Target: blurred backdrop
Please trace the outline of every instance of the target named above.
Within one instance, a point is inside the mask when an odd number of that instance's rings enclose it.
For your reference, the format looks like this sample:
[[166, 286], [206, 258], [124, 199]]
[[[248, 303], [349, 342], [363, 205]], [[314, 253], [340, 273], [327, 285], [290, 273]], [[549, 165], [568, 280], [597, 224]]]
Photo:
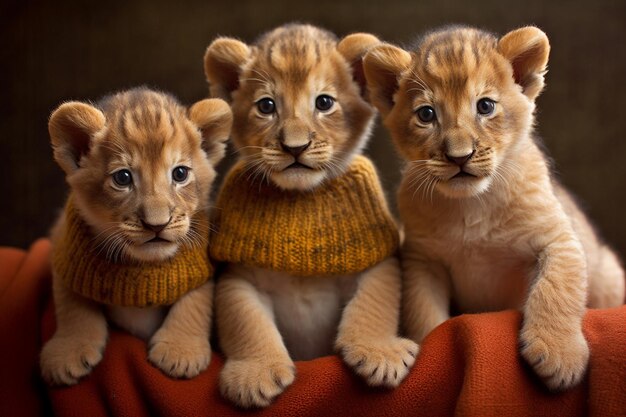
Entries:
[[[536, 24], [548, 34], [552, 46], [546, 90], [538, 101], [538, 129], [561, 181], [577, 195], [586, 211], [591, 215], [605, 239], [626, 258], [626, 199], [624, 183], [626, 178], [626, 112], [626, 1], [563, 2], [535, 0], [509, 2], [501, 0], [469, 1], [436, 0], [424, 1], [317, 0], [300, 3], [287, 0], [251, 0], [170, 2], [158, 0], [81, 2], [4, 0], [0, 6], [0, 152], [2, 175], [0, 179], [0, 245], [27, 247], [35, 238], [46, 235], [66, 197], [67, 189], [61, 169], [53, 162], [47, 131], [47, 119], [51, 111], [64, 100], [95, 100], [110, 92], [142, 84], [174, 93], [186, 105], [206, 97], [208, 90], [203, 74], [202, 59], [206, 47], [216, 35], [231, 35], [251, 43], [259, 34], [285, 22], [298, 21], [319, 25], [342, 36], [354, 31], [370, 31], [385, 40], [399, 44], [408, 43], [421, 32], [448, 23], [464, 23], [501, 34], [525, 24]], [[378, 126], [366, 151], [374, 158], [392, 201], [401, 165], [392, 148], [386, 133]]]

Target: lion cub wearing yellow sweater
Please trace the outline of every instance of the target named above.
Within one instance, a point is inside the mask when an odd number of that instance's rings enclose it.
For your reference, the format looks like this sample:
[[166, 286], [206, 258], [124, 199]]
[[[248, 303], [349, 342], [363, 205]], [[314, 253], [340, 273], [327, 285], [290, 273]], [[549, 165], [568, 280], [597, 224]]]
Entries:
[[209, 191], [215, 176], [214, 165], [222, 158], [232, 122], [229, 106], [223, 100], [213, 99], [200, 101], [187, 110], [169, 95], [139, 88], [109, 96], [94, 105], [77, 102], [63, 103], [50, 117], [49, 128], [55, 158], [66, 174], [72, 191], [65, 209], [52, 233], [53, 292], [56, 309], [57, 331], [41, 352], [42, 375], [50, 384], [74, 384], [101, 360], [107, 338], [107, 317], [119, 326], [150, 341], [149, 360], [167, 374], [176, 377], [193, 377], [206, 368], [210, 360], [209, 334], [211, 325], [213, 288], [207, 245], [208, 228], [207, 209]]
[[374, 110], [363, 100], [361, 57], [370, 46], [380, 43], [373, 35], [352, 34], [338, 42], [332, 34], [308, 25], [287, 25], [270, 32], [252, 47], [229, 37], [218, 39], [209, 46], [205, 58], [205, 70], [213, 94], [231, 100], [234, 119], [232, 139], [242, 158], [226, 178], [217, 201], [216, 232], [211, 239], [211, 256], [229, 263], [216, 288], [216, 317], [219, 339], [227, 360], [221, 375], [220, 390], [224, 396], [242, 407], [266, 406], [295, 379], [294, 360], [309, 359], [339, 351], [345, 362], [371, 385], [397, 387], [412, 366], [418, 348], [414, 342], [397, 337], [400, 299], [400, 270], [395, 254], [398, 236], [371, 162], [359, 154], [368, 137]]

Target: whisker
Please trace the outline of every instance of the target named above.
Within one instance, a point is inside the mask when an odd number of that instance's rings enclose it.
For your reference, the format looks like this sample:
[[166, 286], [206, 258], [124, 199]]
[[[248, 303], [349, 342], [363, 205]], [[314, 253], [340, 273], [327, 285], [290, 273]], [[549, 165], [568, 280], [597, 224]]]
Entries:
[[265, 83], [270, 84], [271, 84], [271, 77], [265, 70], [254, 68], [251, 70], [264, 80]]
[[430, 193], [430, 201], [432, 205], [434, 197], [434, 193], [437, 183], [438, 183], [438, 179], [434, 177], [433, 177], [431, 182]]
[[123, 236], [123, 232], [119, 230], [116, 230], [116, 231], [108, 235], [100, 242], [94, 247], [94, 250], [99, 250], [96, 254], [98, 257], [102, 252], [106, 251], [108, 254], [108, 251], [114, 240]]
[[241, 81], [257, 81], [263, 84], [264, 84], [268, 83], [264, 80], [257, 78], [249, 77], [251, 78], [241, 78]]
[[412, 199], [414, 199], [417, 193], [423, 188], [424, 193], [428, 187], [427, 185], [430, 180], [430, 174], [427, 169], [423, 169], [422, 171], [417, 173], [409, 182], [409, 187], [415, 187], [412, 195]]

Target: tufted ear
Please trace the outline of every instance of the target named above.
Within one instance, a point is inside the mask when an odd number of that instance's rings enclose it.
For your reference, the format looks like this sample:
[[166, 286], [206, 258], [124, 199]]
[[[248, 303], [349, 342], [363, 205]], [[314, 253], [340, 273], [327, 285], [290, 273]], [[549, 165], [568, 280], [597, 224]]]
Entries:
[[252, 53], [252, 49], [242, 42], [233, 38], [221, 37], [212, 42], [207, 49], [204, 58], [204, 67], [206, 78], [210, 85], [210, 92], [211, 96], [221, 98], [230, 102], [232, 91], [236, 90], [239, 86], [239, 77], [241, 73], [243, 65], [251, 58]]
[[202, 146], [212, 164], [217, 164], [224, 156], [227, 141], [230, 135], [233, 119], [230, 107], [226, 102], [220, 99], [204, 99], [194, 104], [189, 110], [189, 119], [200, 129], [202, 136]]
[[96, 108], [88, 104], [80, 102], [68, 102], [61, 105], [51, 114], [48, 125], [49, 133], [55, 159], [68, 176], [80, 167], [80, 160], [82, 156], [88, 153], [92, 139], [94, 134], [104, 128], [106, 119], [103, 113]]
[[534, 101], [544, 87], [544, 77], [546, 70], [550, 49], [549, 41], [545, 33], [536, 27], [528, 26], [509, 32], [500, 39], [498, 43], [498, 50], [511, 64], [513, 68], [515, 82], [521, 86], [525, 95]]
[[403, 49], [397, 47], [390, 44], [382, 44], [371, 49], [364, 58], [364, 71], [367, 82], [370, 100], [384, 117], [390, 112], [394, 104], [394, 95], [398, 89], [400, 79], [403, 73], [410, 67], [412, 59], [411, 54]]
[[338, 52], [342, 55], [351, 66], [354, 79], [360, 87], [362, 95], [365, 96], [366, 90], [366, 82], [363, 70], [363, 57], [373, 46], [381, 44], [381, 41], [376, 37], [370, 34], [364, 33], [356, 33], [345, 36], [338, 44], [337, 47]]

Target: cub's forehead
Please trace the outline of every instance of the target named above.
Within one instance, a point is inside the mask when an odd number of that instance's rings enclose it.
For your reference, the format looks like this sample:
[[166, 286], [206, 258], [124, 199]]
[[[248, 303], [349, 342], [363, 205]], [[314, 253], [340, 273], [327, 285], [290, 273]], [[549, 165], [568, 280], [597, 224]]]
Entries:
[[336, 66], [339, 55], [336, 49], [336, 37], [331, 33], [309, 25], [293, 25], [279, 28], [265, 36], [257, 46], [257, 54], [251, 68], [253, 70], [259, 68], [266, 72], [265, 75], [285, 81], [290, 81], [294, 83], [306, 81], [309, 77], [319, 72]]
[[101, 141], [104, 150], [113, 149], [115, 154], [126, 153], [139, 154], [148, 159], [158, 159], [166, 152], [171, 152], [171, 148], [190, 153], [192, 146], [200, 146], [199, 135], [187, 118], [185, 108], [166, 96], [151, 94], [130, 94], [117, 97], [111, 102], [107, 103], [103, 108], [107, 122], [107, 129]]
[[429, 84], [435, 84], [441, 86], [463, 86], [472, 81], [479, 81], [496, 83], [509, 76], [506, 65], [497, 51], [497, 38], [489, 33], [469, 28], [455, 28], [436, 32], [426, 36], [414, 49], [413, 72]]

